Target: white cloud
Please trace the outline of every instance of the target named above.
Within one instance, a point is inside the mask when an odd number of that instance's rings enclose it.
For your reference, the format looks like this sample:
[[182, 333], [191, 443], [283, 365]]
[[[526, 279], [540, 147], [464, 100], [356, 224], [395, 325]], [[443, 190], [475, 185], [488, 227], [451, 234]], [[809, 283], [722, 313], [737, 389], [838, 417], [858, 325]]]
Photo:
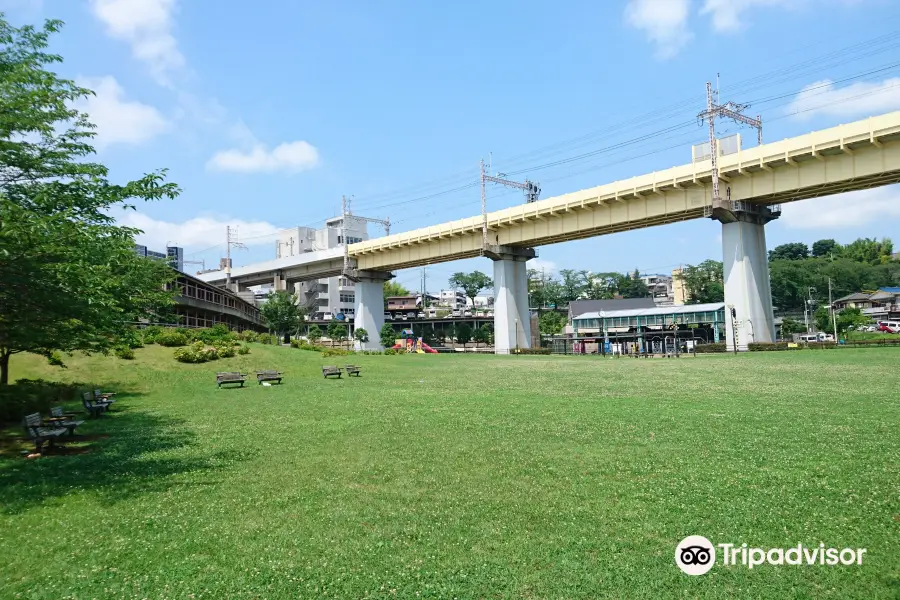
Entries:
[[790, 3], [779, 0], [705, 0], [704, 4], [700, 11], [700, 15], [711, 14], [713, 28], [718, 32], [730, 32], [741, 28], [745, 18], [746, 11], [763, 6], [780, 6], [790, 8]]
[[273, 245], [274, 234], [282, 229], [267, 222], [261, 221], [223, 220], [212, 217], [198, 217], [179, 223], [156, 220], [144, 214], [127, 209], [122, 216], [117, 218], [118, 224], [139, 229], [145, 233], [137, 235], [137, 241], [153, 249], [163, 249], [167, 242], [184, 247], [198, 247], [202, 249], [219, 244], [224, 245], [226, 226], [237, 227], [239, 241], [247, 245]]
[[900, 186], [888, 186], [789, 203], [783, 205], [783, 212], [780, 220], [786, 227], [794, 229], [843, 229], [850, 227], [867, 225], [871, 223], [895, 221], [900, 217]]
[[319, 165], [319, 157], [317, 149], [306, 141], [284, 142], [273, 149], [269, 150], [262, 144], [256, 142], [250, 150], [231, 149], [218, 152], [207, 162], [207, 168], [213, 170], [247, 173], [260, 172], [275, 172], [280, 171], [292, 173], [311, 169]]
[[78, 78], [78, 84], [94, 91], [95, 95], [74, 102], [74, 108], [89, 114], [90, 121], [97, 126], [94, 144], [98, 149], [114, 144], [140, 144], [170, 129], [170, 124], [156, 108], [136, 101], [128, 101], [124, 99], [124, 91], [115, 78], [111, 76], [92, 78]]
[[106, 25], [109, 35], [129, 43], [134, 56], [148, 65], [155, 79], [162, 85], [171, 86], [169, 78], [172, 72], [183, 67], [186, 61], [178, 49], [176, 40], [172, 33], [172, 14], [175, 8], [176, 0], [91, 0], [91, 7], [94, 15]]
[[555, 262], [548, 260], [539, 258], [535, 258], [527, 261], [527, 269], [541, 271], [548, 277], [555, 273], [557, 270], [557, 266]]
[[673, 57], [694, 35], [687, 28], [690, 5], [690, 0], [629, 0], [625, 10], [625, 19], [627, 24], [644, 32], [651, 42], [657, 46], [657, 56], [664, 59]]
[[818, 81], [807, 86], [800, 92], [786, 109], [789, 114], [796, 113], [797, 119], [808, 119], [816, 115], [823, 115], [841, 117], [869, 116], [900, 109], [900, 78], [889, 78], [880, 83], [858, 82], [842, 88], [835, 88], [831, 80]]

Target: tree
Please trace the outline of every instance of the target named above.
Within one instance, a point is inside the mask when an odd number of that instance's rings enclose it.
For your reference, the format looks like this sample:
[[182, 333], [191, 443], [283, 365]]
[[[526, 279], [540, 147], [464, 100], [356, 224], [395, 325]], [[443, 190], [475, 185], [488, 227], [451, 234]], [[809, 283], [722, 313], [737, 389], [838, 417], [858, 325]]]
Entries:
[[688, 304], [696, 304], [720, 302], [724, 302], [724, 286], [723, 263], [712, 260], [707, 260], [697, 265], [688, 265], [682, 269], [682, 273], [678, 276], [684, 283]]
[[[846, 332], [850, 326], [856, 327], [868, 324], [870, 319], [862, 314], [859, 308], [846, 308], [838, 312], [834, 317], [834, 321], [836, 321], [838, 333]], [[815, 311], [815, 322], [818, 330], [828, 333], [835, 334], [834, 325], [831, 313], [826, 306], [822, 306]]]
[[[383, 287], [383, 295], [385, 299], [392, 296], [406, 296], [410, 295], [410, 291], [397, 282], [390, 280], [384, 282]], [[385, 301], [385, 306], [387, 306], [386, 299]]]
[[464, 345], [471, 341], [473, 333], [471, 326], [465, 323], [460, 323], [455, 326], [455, 335], [457, 343], [463, 344]]
[[493, 334], [492, 328], [489, 324], [485, 323], [480, 327], [474, 330], [473, 334], [473, 338], [475, 342], [479, 343], [490, 344], [492, 340]]
[[473, 309], [475, 305], [475, 298], [481, 290], [493, 286], [492, 280], [485, 274], [479, 271], [475, 271], [467, 274], [460, 272], [455, 273], [447, 280], [450, 286], [461, 288], [466, 296], [470, 299]]
[[298, 329], [303, 318], [302, 309], [297, 305], [295, 296], [285, 291], [276, 291], [269, 294], [267, 300], [260, 308], [260, 314], [269, 328], [284, 339], [285, 343], [290, 343], [290, 334]]
[[647, 298], [650, 294], [649, 289], [646, 283], [642, 280], [638, 268], [632, 274], [622, 276], [618, 283], [618, 293], [624, 298]]
[[318, 325], [314, 324], [309, 327], [307, 334], [307, 337], [311, 344], [316, 344], [321, 339], [322, 335], [321, 329]]
[[768, 255], [769, 261], [782, 259], [785, 260], [801, 260], [809, 257], [809, 249], [805, 243], [795, 242], [780, 245], [769, 251]]
[[385, 348], [390, 348], [394, 346], [396, 342], [397, 336], [393, 326], [389, 323], [385, 323], [382, 327], [379, 333], [381, 346]]
[[541, 334], [546, 335], [556, 335], [562, 332], [567, 323], [567, 319], [565, 315], [556, 311], [549, 311], [541, 314], [539, 321], [539, 329]]
[[369, 340], [369, 336], [367, 330], [363, 328], [356, 328], [354, 332], [353, 336], [355, 340], [361, 344], [367, 343]]
[[813, 243], [812, 248], [812, 257], [828, 257], [832, 255], [840, 255], [841, 246], [833, 239], [822, 239]]
[[892, 259], [893, 249], [892, 241], [888, 238], [884, 238], [880, 241], [873, 238], [860, 238], [843, 247], [840, 254], [845, 258], [858, 262], [866, 263], [872, 265], [876, 265], [888, 263]]
[[805, 324], [785, 316], [782, 321], [781, 330], [783, 336], [785, 336], [796, 333], [802, 333], [806, 331], [806, 327]]
[[347, 337], [347, 329], [345, 325], [336, 320], [329, 321], [329, 323], [326, 330], [327, 334], [331, 341], [331, 345], [333, 346], [335, 340], [342, 341]]
[[589, 276], [587, 272], [583, 270], [578, 271], [570, 269], [564, 269], [559, 272], [562, 278], [561, 284], [562, 288], [562, 300], [567, 303], [577, 300], [583, 297], [589, 287]]
[[140, 257], [133, 251], [136, 229], [117, 226], [111, 212], [116, 207], [135, 208], [132, 202], [175, 198], [181, 190], [174, 184], [165, 182], [165, 171], [154, 172], [122, 185], [110, 183], [106, 166], [91, 161], [93, 124], [72, 105], [94, 93], [56, 75], [47, 66], [62, 62], [62, 57], [46, 52], [50, 36], [61, 28], [61, 21], [47, 21], [41, 29], [30, 26], [14, 28], [0, 16], [0, 283], [0, 386], [9, 383], [9, 356], [19, 352], [33, 352], [49, 356], [54, 351], [109, 351], [127, 333], [128, 323], [144, 317], [155, 318], [171, 306], [174, 289], [165, 290], [176, 274], [165, 264]]

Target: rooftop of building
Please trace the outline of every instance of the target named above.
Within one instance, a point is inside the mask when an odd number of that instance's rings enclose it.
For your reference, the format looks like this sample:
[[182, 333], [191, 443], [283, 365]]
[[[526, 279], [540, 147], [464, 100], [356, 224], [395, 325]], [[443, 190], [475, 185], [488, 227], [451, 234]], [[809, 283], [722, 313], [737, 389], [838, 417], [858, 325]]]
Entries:
[[688, 314], [706, 312], [713, 312], [725, 309], [725, 302], [713, 303], [659, 307], [609, 310], [585, 313], [575, 317], [577, 320], [592, 319], [604, 319], [622, 317], [631, 317]]
[[855, 293], [839, 298], [834, 301], [835, 303], [839, 302], [862, 301], [871, 299], [871, 295], [866, 293], [860, 292]]
[[585, 313], [591, 312], [630, 309], [653, 308], [656, 306], [653, 298], [649, 297], [645, 298], [612, 299], [596, 300], [577, 300], [569, 303], [569, 313], [574, 318], [578, 318]]

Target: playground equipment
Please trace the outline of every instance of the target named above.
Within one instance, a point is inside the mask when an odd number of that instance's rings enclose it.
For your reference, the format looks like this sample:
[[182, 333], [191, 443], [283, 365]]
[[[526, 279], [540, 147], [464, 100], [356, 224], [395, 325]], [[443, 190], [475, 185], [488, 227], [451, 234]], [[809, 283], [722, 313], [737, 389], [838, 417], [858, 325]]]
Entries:
[[396, 350], [406, 350], [407, 353], [438, 353], [428, 345], [424, 343], [421, 337], [417, 338], [412, 329], [405, 329], [401, 331], [401, 339], [397, 339], [394, 346], [392, 348]]

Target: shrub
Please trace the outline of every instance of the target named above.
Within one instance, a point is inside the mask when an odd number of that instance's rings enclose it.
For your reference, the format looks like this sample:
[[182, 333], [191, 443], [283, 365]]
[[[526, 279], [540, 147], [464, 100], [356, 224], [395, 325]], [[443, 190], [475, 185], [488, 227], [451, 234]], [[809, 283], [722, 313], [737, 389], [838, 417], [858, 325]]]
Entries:
[[833, 341], [827, 341], [825, 342], [811, 342], [805, 345], [806, 348], [811, 349], [832, 349], [836, 347], [837, 343]]
[[399, 353], [394, 349], [389, 347], [384, 350], [384, 355], [395, 355]]
[[178, 347], [185, 346], [190, 342], [187, 336], [179, 330], [170, 329], [160, 333], [156, 338], [156, 343], [162, 346], [169, 347]]
[[327, 349], [321, 345], [312, 344], [305, 340], [301, 339], [291, 339], [291, 347], [294, 348], [304, 350], [321, 352]]
[[246, 345], [242, 345], [237, 348], [237, 353], [241, 355], [246, 355], [250, 353], [250, 347]]
[[216, 344], [237, 339], [236, 334], [230, 331], [225, 324], [220, 323], [210, 328], [205, 328], [194, 330], [194, 339], [202, 341], [208, 344]]
[[135, 359], [135, 353], [133, 349], [129, 347], [125, 346], [120, 346], [115, 349], [115, 354], [118, 358], [126, 360], [131, 360]]
[[389, 349], [396, 343], [397, 335], [393, 327], [390, 323], [385, 323], [379, 332], [380, 342], [382, 346]]
[[551, 348], [520, 348], [518, 349], [512, 349], [511, 353], [515, 354], [526, 355], [551, 355]]
[[342, 356], [346, 356], [354, 354], [352, 351], [345, 350], [341, 348], [325, 348], [322, 353], [322, 357], [328, 358], [329, 357]]
[[789, 350], [788, 343], [784, 342], [767, 343], [765, 342], [758, 342], [754, 343], [748, 343], [748, 351], [782, 351]]
[[69, 383], [50, 382], [42, 379], [31, 380], [27, 379], [19, 379], [14, 384], [0, 387], [0, 422], [11, 422], [18, 421], [27, 414], [36, 412], [45, 413], [49, 412], [49, 408], [76, 399], [81, 384]]
[[259, 336], [258, 332], [251, 330], [245, 330], [243, 333], [243, 337], [244, 341], [250, 342], [254, 342], [258, 341]]
[[174, 355], [175, 360], [185, 363], [197, 363], [206, 362], [206, 358], [199, 352], [192, 347], [182, 347], [175, 350]]
[[267, 345], [273, 345], [277, 344], [277, 339], [275, 335], [269, 334], [260, 334], [257, 341], [262, 344]]
[[726, 352], [726, 343], [710, 343], [708, 344], [700, 344], [695, 346], [695, 353], [722, 353]]
[[236, 356], [236, 350], [234, 346], [230, 344], [223, 344], [215, 347], [217, 354], [218, 358], [228, 358]]
[[145, 344], [152, 344], [156, 343], [157, 337], [163, 332], [163, 328], [156, 326], [148, 326], [140, 331], [141, 335], [142, 342]]

